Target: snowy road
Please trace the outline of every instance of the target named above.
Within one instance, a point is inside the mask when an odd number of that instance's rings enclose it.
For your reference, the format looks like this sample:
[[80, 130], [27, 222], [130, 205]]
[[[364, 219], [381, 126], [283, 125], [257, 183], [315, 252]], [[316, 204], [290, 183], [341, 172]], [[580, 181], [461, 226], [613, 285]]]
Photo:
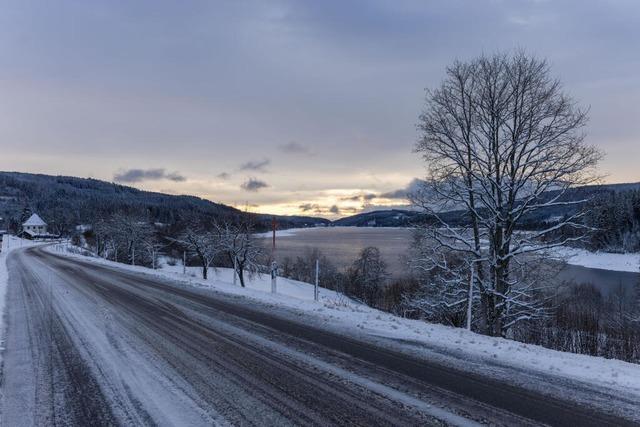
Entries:
[[563, 401], [553, 400], [493, 380], [473, 376], [302, 324], [269, 312], [269, 307], [221, 293], [198, 291], [153, 277], [54, 255], [37, 248], [12, 252], [8, 260], [10, 284], [7, 296], [7, 327], [2, 384], [2, 426], [56, 425], [382, 425], [472, 425], [476, 422], [507, 425], [546, 423], [560, 425], [623, 425], [627, 422]]

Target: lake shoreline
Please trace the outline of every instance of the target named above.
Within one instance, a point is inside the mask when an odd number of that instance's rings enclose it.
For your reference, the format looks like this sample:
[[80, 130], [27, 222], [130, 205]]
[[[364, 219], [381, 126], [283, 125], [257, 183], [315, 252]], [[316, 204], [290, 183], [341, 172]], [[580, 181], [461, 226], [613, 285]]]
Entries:
[[[569, 265], [591, 269], [628, 273], [636, 273], [640, 274], [640, 253], [628, 253], [592, 252], [582, 249], [567, 247], [560, 247], [552, 250], [552, 252], [557, 258], [566, 261]], [[359, 231], [363, 234], [368, 233], [373, 233], [383, 230], [400, 230], [408, 232], [413, 229], [409, 227], [369, 227], [347, 226], [333, 226], [331, 227], [319, 227], [295, 228], [276, 231], [276, 239], [299, 238], [301, 234], [308, 234], [312, 232], [319, 232], [333, 230], [342, 230]], [[271, 238], [272, 232], [258, 233], [254, 236], [261, 238]], [[409, 241], [407, 241], [406, 249], [408, 247]], [[393, 239], [398, 239], [394, 235]], [[311, 244], [307, 247], [313, 247]]]

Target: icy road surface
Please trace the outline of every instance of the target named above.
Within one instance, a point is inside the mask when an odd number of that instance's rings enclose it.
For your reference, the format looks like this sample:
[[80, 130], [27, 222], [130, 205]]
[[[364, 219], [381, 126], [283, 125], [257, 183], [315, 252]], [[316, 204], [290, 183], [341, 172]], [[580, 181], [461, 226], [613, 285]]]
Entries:
[[203, 293], [154, 277], [58, 256], [36, 248], [14, 251], [8, 258], [10, 284], [7, 296], [7, 330], [2, 383], [2, 426], [91, 425], [244, 425], [267, 426], [300, 425], [379, 425], [383, 426], [500, 424], [521, 425], [540, 423], [589, 426], [624, 425], [628, 422], [562, 401], [553, 400], [489, 379], [479, 378], [326, 331], [315, 329], [269, 312], [269, 308], [240, 298], [213, 292]]

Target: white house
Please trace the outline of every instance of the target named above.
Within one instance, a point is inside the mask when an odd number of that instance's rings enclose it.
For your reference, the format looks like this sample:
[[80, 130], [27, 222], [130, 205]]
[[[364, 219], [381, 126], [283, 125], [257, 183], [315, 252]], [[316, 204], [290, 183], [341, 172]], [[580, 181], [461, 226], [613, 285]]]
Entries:
[[29, 219], [22, 224], [22, 230], [26, 237], [30, 238], [34, 238], [44, 236], [48, 236], [47, 225], [38, 215], [34, 213]]

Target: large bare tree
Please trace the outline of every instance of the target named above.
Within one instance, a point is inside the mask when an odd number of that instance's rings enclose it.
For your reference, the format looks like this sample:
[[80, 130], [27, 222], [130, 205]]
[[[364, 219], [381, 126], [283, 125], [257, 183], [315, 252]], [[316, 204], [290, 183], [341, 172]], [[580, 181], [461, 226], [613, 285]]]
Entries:
[[[588, 115], [564, 92], [560, 82], [552, 77], [548, 63], [521, 52], [480, 57], [468, 62], [456, 62], [448, 68], [446, 77], [438, 89], [427, 91], [426, 104], [418, 125], [422, 135], [415, 149], [423, 156], [428, 172], [425, 187], [414, 196], [415, 202], [436, 218], [436, 226], [430, 228], [429, 251], [423, 251], [422, 267], [445, 273], [442, 279], [454, 296], [446, 304], [466, 304], [470, 318], [474, 291], [478, 298], [477, 326], [482, 332], [492, 335], [503, 335], [515, 324], [539, 315], [535, 294], [537, 284], [530, 271], [532, 256], [581, 238], [580, 210], [536, 232], [522, 233], [519, 229], [523, 219], [541, 209], [583, 203], [566, 197], [572, 187], [593, 183], [597, 178], [595, 169], [602, 154], [585, 143], [583, 130]], [[458, 209], [465, 213], [465, 220], [454, 225], [440, 213]], [[555, 232], [564, 227], [575, 227], [572, 237], [554, 238]], [[457, 261], [455, 272], [446, 262], [453, 253]], [[460, 269], [460, 259], [464, 260], [465, 269]], [[467, 286], [467, 295], [459, 291]]]

